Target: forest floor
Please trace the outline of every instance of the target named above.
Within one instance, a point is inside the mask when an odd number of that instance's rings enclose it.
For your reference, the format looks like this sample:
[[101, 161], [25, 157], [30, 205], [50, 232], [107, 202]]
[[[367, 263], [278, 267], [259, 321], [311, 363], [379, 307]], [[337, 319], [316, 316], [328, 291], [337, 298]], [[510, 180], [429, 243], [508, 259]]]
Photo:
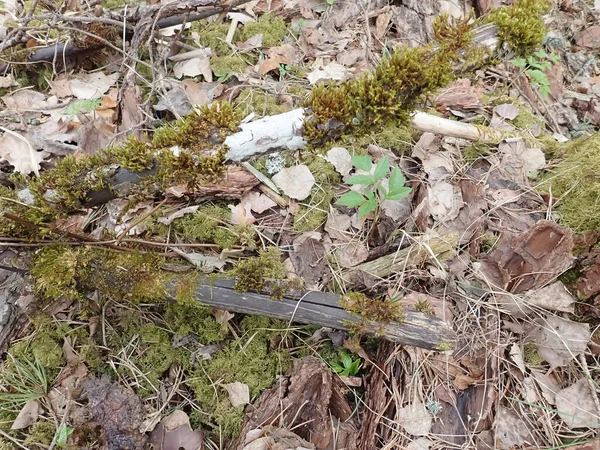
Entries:
[[[130, 2], [125, 0], [4, 2], [0, 8], [0, 348], [0, 449], [364, 449], [501, 449], [524, 448], [600, 450], [600, 65], [600, 2], [527, 0], [423, 1], [260, 0], [220, 2], [209, 0]], [[461, 44], [464, 37], [495, 23], [493, 51]], [[412, 111], [423, 111], [434, 126], [419, 125]], [[443, 132], [456, 124], [461, 132]]]

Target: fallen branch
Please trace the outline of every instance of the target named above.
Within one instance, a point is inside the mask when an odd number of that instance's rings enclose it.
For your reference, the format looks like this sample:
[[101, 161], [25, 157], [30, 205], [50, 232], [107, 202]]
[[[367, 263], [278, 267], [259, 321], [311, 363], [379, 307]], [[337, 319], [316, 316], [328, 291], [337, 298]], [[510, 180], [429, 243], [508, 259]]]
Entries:
[[250, 292], [239, 293], [234, 290], [234, 280], [228, 279], [212, 280], [201, 278], [195, 285], [196, 299], [201, 303], [220, 309], [241, 313], [258, 315], [307, 324], [313, 324], [345, 330], [350, 329], [353, 324], [359, 324], [365, 332], [373, 334], [380, 332], [382, 338], [396, 343], [428, 349], [449, 350], [455, 347], [456, 335], [446, 322], [434, 316], [409, 311], [403, 323], [390, 323], [383, 326], [375, 322], [364, 324], [356, 317], [351, 315], [338, 304], [339, 295], [316, 292], [306, 292], [294, 297], [285, 297], [281, 300], [273, 300], [266, 294]]

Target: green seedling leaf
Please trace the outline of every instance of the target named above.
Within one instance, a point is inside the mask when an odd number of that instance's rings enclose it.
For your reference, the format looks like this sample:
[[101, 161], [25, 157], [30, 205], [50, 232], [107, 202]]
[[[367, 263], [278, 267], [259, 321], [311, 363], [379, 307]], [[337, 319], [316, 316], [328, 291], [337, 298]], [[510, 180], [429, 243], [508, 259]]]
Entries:
[[398, 167], [394, 167], [391, 173], [388, 184], [388, 188], [391, 193], [398, 190], [404, 186], [406, 181], [404, 176], [401, 171]]
[[372, 162], [371, 158], [367, 155], [363, 156], [352, 156], [351, 160], [353, 165], [356, 167], [365, 171], [370, 172], [372, 168]]
[[361, 205], [367, 201], [364, 196], [359, 193], [354, 191], [351, 191], [346, 193], [341, 197], [337, 200], [336, 204], [349, 207], [356, 207]]
[[351, 365], [347, 368], [348, 376], [352, 376], [357, 375], [359, 371], [361, 366], [361, 361], [358, 357], [357, 359], [353, 361]]
[[390, 191], [385, 197], [386, 200], [399, 200], [409, 195], [412, 189], [408, 187], [402, 187], [395, 191]]
[[544, 85], [548, 87], [549, 83], [547, 76], [540, 70], [534, 69], [526, 71], [530, 77], [531, 77], [532, 81], [542, 86]]
[[348, 353], [344, 352], [339, 352], [340, 358], [342, 363], [344, 367], [349, 367], [352, 363], [352, 359], [350, 355]]
[[561, 57], [558, 54], [552, 53], [547, 57], [549, 58], [551, 62], [556, 63], [560, 62], [561, 61]]
[[346, 183], [350, 185], [370, 185], [374, 183], [375, 181], [374, 177], [370, 175], [353, 175], [347, 179]]
[[543, 97], [546, 97], [551, 94], [551, 90], [550, 90], [549, 86], [545, 85], [540, 85], [539, 87], [538, 85], [538, 90]]
[[539, 59], [545, 59], [547, 56], [546, 52], [542, 49], [541, 49], [537, 51], [532, 54]]
[[377, 207], [377, 201], [376, 197], [373, 197], [368, 200], [359, 207], [358, 212], [358, 217], [361, 218], [365, 217], [365, 216], [374, 211]]
[[331, 363], [331, 366], [333, 370], [337, 373], [339, 373], [345, 369], [337, 363]]
[[385, 188], [384, 186], [379, 185], [377, 188], [379, 193], [381, 197], [385, 198], [387, 196], [388, 192]]
[[364, 193], [368, 200], [376, 199], [375, 193], [371, 190], [370, 189], [366, 189], [365, 188]]
[[524, 68], [527, 66], [527, 61], [523, 58], [516, 58], [512, 60], [511, 59], [512, 64], [519, 68], [523, 69]]
[[66, 448], [67, 446], [67, 441], [70, 435], [74, 432], [74, 428], [67, 425], [68, 424], [62, 423], [57, 433], [56, 440], [56, 445], [60, 448]]
[[389, 165], [389, 160], [387, 156], [383, 156], [385, 157], [381, 158], [376, 167], [374, 173], [374, 179], [377, 181], [381, 180], [388, 174], [390, 163]]

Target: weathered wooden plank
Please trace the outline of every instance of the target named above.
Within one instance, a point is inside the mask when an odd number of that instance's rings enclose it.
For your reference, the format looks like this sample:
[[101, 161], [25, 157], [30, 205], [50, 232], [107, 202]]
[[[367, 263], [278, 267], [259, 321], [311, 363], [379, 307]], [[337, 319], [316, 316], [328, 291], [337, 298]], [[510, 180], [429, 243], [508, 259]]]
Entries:
[[[196, 298], [199, 302], [215, 308], [247, 314], [260, 315], [307, 324], [312, 324], [346, 330], [353, 324], [358, 323], [359, 319], [351, 315], [338, 304], [339, 296], [317, 292], [305, 292], [296, 298], [285, 297], [281, 300], [273, 300], [267, 294], [251, 292], [239, 293], [233, 289], [234, 280], [230, 279], [211, 280], [200, 277], [195, 288]], [[456, 336], [453, 330], [442, 320], [436, 317], [415, 312], [408, 312], [405, 320], [401, 323], [390, 323], [383, 328], [381, 337], [397, 343], [429, 349], [447, 350], [455, 347]], [[371, 322], [366, 327], [366, 332], [377, 333], [381, 328], [377, 323]]]

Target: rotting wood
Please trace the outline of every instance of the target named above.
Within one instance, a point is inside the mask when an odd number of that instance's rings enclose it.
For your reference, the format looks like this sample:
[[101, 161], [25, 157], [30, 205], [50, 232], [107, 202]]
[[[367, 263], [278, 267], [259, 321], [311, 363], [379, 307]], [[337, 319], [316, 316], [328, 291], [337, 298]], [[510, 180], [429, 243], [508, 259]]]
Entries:
[[350, 283], [356, 282], [356, 277], [360, 277], [364, 274], [377, 278], [383, 278], [423, 263], [428, 260], [436, 260], [441, 263], [455, 255], [458, 243], [458, 233], [448, 233], [440, 236], [431, 236], [425, 235], [417, 240], [410, 246], [368, 262], [363, 263], [342, 272], [342, 276], [344, 280]]
[[[358, 324], [360, 320], [342, 308], [338, 303], [340, 295], [312, 291], [304, 292], [293, 297], [285, 297], [281, 300], [273, 300], [267, 294], [251, 292], [239, 293], [234, 290], [234, 279], [217, 279], [199, 278], [195, 285], [195, 297], [198, 302], [216, 308], [240, 313], [258, 315], [295, 322], [317, 325], [345, 330], [349, 330], [353, 324]], [[361, 323], [367, 333], [376, 334], [381, 330], [380, 336], [392, 342], [433, 350], [452, 350], [456, 344], [456, 335], [446, 322], [434, 316], [416, 312], [407, 312], [405, 320], [401, 323], [390, 323], [382, 327], [374, 322], [366, 324]]]

